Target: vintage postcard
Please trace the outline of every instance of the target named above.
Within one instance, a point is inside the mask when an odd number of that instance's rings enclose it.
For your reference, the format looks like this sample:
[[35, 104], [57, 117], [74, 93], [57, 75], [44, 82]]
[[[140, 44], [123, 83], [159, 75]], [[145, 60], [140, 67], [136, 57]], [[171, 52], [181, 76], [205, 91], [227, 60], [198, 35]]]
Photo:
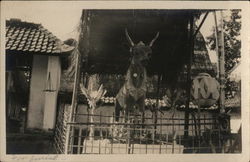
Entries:
[[83, 1], [2, 1], [1, 6], [1, 145], [1, 161], [138, 161], [226, 161], [249, 162], [249, 89], [249, 56], [249, 28], [249, 2], [239, 2], [155, 1]]

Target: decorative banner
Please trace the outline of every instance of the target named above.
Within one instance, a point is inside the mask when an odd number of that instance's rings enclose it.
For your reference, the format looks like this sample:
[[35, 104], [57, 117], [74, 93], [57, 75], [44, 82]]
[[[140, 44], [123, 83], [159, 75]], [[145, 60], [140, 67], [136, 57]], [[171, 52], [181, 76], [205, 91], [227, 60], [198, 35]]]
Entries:
[[220, 87], [218, 81], [214, 78], [212, 78], [209, 74], [205, 73], [201, 73], [193, 79], [192, 85], [191, 94], [194, 99], [194, 103], [196, 103], [203, 107], [204, 106], [210, 106], [216, 103], [217, 100], [218, 102], [219, 96], [219, 91]]

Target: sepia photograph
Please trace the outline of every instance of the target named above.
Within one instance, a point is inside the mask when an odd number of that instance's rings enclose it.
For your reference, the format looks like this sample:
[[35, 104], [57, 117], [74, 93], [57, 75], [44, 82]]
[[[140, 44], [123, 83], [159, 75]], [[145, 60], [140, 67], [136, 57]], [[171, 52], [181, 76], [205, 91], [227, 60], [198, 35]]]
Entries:
[[[243, 91], [244, 83], [249, 83], [249, 79], [242, 82], [242, 73], [249, 78], [248, 70], [244, 70], [249, 54], [242, 54], [242, 44], [244, 35], [250, 35], [241, 31], [246, 14], [241, 7], [229, 8], [222, 7], [206, 8], [186, 8], [150, 7], [104, 8], [89, 7], [77, 3], [69, 5], [57, 2], [53, 5], [49, 2], [40, 3], [21, 2], [6, 2], [0, 6], [4, 8], [1, 20], [1, 46], [5, 56], [1, 56], [1, 83], [1, 92], [4, 97], [1, 101], [1, 105], [4, 110], [0, 117], [4, 119], [1, 129], [5, 137], [1, 137], [6, 155], [12, 155], [11, 160], [21, 160], [14, 155], [56, 155], [50, 158], [38, 159], [34, 156], [31, 161], [56, 160], [57, 156], [64, 155], [96, 156], [96, 154], [134, 155], [157, 154], [158, 156], [187, 154], [224, 155], [223, 156], [249, 154], [242, 148], [248, 148], [243, 140], [244, 122], [249, 123], [249, 107], [244, 107], [242, 103], [248, 95], [243, 96], [241, 91], [248, 92], [248, 85]], [[249, 137], [244, 137], [247, 143]]]

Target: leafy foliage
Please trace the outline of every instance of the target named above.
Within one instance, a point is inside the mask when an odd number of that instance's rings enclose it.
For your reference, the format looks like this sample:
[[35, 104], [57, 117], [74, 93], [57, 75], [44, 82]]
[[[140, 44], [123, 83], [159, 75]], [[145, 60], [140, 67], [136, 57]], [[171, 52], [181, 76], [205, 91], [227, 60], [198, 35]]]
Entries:
[[[239, 39], [241, 27], [241, 19], [240, 10], [231, 10], [230, 20], [225, 20], [224, 18], [224, 38], [225, 58], [225, 67], [226, 73], [230, 71], [234, 66], [240, 62], [240, 57], [241, 42]], [[213, 29], [213, 33], [211, 36], [207, 37], [207, 42], [211, 50], [215, 50], [216, 46], [215, 33], [215, 29]]]
[[[224, 31], [224, 42], [225, 58], [225, 62], [226, 82], [226, 97], [229, 99], [233, 90], [232, 82], [230, 82], [227, 74], [240, 62], [241, 54], [240, 55], [241, 45], [240, 35], [241, 25], [241, 16], [240, 14], [241, 10], [231, 10], [229, 19], [224, 19], [223, 23]], [[207, 37], [207, 43], [209, 46], [211, 50], [215, 50], [216, 46], [215, 32], [215, 28], [213, 29], [213, 33], [211, 36]]]

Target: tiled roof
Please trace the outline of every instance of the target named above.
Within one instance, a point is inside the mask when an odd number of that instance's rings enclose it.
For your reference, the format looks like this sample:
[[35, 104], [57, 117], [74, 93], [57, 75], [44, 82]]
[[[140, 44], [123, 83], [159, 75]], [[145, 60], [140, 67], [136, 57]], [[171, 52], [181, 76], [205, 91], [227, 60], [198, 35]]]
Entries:
[[202, 72], [206, 72], [211, 74], [209, 75], [213, 75], [214, 72], [215, 74], [214, 68], [209, 57], [209, 54], [206, 45], [205, 40], [201, 32], [198, 32], [195, 39], [194, 44], [194, 52], [193, 59], [192, 70]]
[[213, 71], [214, 69], [210, 60], [209, 55], [208, 57], [208, 52], [204, 50], [205, 51], [201, 51], [195, 50], [194, 53], [194, 58], [192, 68], [192, 70], [207, 71]]
[[59, 53], [65, 52], [66, 47], [68, 51], [69, 46], [63, 44], [59, 39], [46, 29], [40, 24], [36, 24], [27, 22], [24, 22], [18, 19], [11, 19], [6, 21], [6, 51], [29, 52], [45, 54], [61, 54]]

